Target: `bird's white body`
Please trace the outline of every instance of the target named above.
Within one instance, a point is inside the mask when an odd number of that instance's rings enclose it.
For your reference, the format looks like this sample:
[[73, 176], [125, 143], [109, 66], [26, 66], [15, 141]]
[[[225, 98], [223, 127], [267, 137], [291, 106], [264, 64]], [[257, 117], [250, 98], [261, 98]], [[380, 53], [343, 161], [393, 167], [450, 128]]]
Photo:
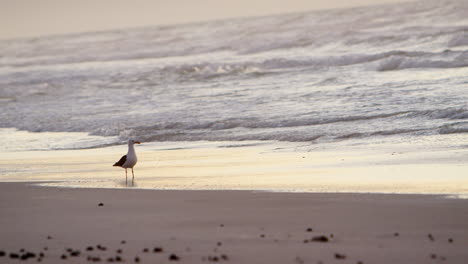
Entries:
[[128, 140], [128, 151], [126, 155], [122, 156], [120, 160], [113, 165], [114, 166], [121, 167], [125, 169], [126, 181], [127, 184], [127, 170], [129, 167], [132, 171], [132, 185], [134, 180], [134, 176], [133, 167], [136, 165], [137, 161], [137, 156], [134, 148], [134, 144], [140, 144], [140, 142], [132, 140]]
[[129, 142], [128, 145], [128, 150], [126, 160], [124, 164], [123, 163], [122, 168], [132, 168], [136, 165], [137, 161], [137, 156], [134, 148], [134, 144], [133, 142]]

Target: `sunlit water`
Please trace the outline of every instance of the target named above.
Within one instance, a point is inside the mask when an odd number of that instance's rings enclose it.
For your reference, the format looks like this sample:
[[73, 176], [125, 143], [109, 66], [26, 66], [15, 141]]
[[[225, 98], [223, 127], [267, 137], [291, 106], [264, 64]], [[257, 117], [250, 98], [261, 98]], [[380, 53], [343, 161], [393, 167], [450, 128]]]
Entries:
[[[384, 144], [428, 151], [443, 149], [451, 153], [468, 150], [468, 1], [442, 0], [310, 12], [177, 25], [0, 41], [0, 152], [5, 153], [25, 153], [31, 150], [96, 149], [121, 144], [131, 137], [146, 142], [176, 142], [179, 148], [186, 148], [187, 142], [235, 142], [243, 141], [261, 143], [283, 142], [295, 145], [287, 151], [306, 152], [353, 149], [357, 147], [372, 149]], [[467, 157], [454, 155], [460, 164], [467, 163]], [[450, 161], [451, 154], [444, 156], [442, 163]], [[4, 177], [11, 169], [2, 171]]]

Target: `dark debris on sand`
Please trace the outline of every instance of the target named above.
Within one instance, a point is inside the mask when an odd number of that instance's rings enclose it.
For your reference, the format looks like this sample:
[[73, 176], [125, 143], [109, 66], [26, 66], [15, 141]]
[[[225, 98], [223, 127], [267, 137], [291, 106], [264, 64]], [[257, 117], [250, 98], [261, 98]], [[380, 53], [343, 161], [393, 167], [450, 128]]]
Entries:
[[102, 251], [106, 251], [107, 248], [106, 247], [99, 244], [96, 246], [97, 249]]
[[163, 252], [163, 249], [160, 247], [154, 247], [153, 249], [153, 253], [159, 253]]
[[309, 241], [316, 242], [329, 242], [329, 238], [327, 236], [321, 235], [320, 236], [316, 236], [312, 237], [313, 238]]
[[432, 234], [431, 235], [429, 232], [428, 237], [431, 241], [434, 241], [435, 240]]
[[20, 258], [22, 260], [26, 260], [30, 258], [35, 258], [36, 256], [36, 254], [31, 252], [27, 252], [23, 254], [22, 254]]
[[171, 254], [168, 259], [171, 261], [179, 261], [180, 259], [180, 257], [174, 254]]
[[217, 256], [219, 255], [204, 257], [202, 259], [203, 261], [208, 260], [206, 261], [213, 262], [228, 261], [229, 259], [229, 257], [225, 254], [220, 254], [222, 255]]
[[346, 259], [346, 255], [338, 253], [335, 253], [334, 255], [336, 259]]

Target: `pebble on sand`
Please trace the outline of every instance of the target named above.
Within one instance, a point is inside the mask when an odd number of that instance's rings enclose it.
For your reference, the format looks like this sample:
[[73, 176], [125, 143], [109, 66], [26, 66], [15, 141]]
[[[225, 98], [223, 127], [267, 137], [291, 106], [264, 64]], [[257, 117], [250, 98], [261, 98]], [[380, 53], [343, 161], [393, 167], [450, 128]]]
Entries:
[[98, 249], [102, 251], [105, 251], [107, 248], [106, 247], [99, 244], [95, 247]]
[[98, 206], [104, 206], [104, 204], [103, 203], [99, 203]]
[[329, 238], [323, 235], [319, 236], [317, 236], [313, 237], [310, 241], [317, 242], [329, 242]]
[[154, 253], [158, 253], [163, 252], [163, 249], [159, 247], [155, 247], [153, 250]]
[[434, 241], [435, 240], [432, 234], [431, 235], [429, 232], [428, 237], [431, 241]]
[[172, 261], [176, 261], [180, 260], [180, 257], [176, 256], [178, 255], [172, 254], [169, 256], [169, 260]]
[[19, 257], [19, 255], [15, 253], [10, 253], [9, 256], [11, 259], [18, 259]]
[[335, 258], [338, 259], [346, 259], [346, 255], [338, 253], [335, 253]]
[[139, 263], [140, 261], [140, 259], [137, 255], [134, 259], [134, 262]]
[[453, 243], [455, 241], [451, 238], [449, 238], [448, 241], [449, 243]]
[[100, 262], [101, 260], [101, 258], [99, 257], [94, 257], [88, 256], [88, 261], [96, 262]]
[[306, 232], [313, 232], [313, 229], [312, 228], [308, 228], [307, 227]]
[[6, 256], [4, 255], [7, 254], [3, 251], [0, 251], [0, 257]]

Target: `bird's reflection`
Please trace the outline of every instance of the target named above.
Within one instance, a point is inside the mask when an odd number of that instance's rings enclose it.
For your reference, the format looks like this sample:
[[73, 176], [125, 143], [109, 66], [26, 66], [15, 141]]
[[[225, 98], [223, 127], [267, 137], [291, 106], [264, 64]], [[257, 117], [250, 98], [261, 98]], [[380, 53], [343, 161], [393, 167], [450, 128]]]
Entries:
[[126, 180], [124, 181], [120, 181], [119, 183], [120, 187], [131, 188], [133, 187], [137, 187], [137, 181], [135, 180]]

